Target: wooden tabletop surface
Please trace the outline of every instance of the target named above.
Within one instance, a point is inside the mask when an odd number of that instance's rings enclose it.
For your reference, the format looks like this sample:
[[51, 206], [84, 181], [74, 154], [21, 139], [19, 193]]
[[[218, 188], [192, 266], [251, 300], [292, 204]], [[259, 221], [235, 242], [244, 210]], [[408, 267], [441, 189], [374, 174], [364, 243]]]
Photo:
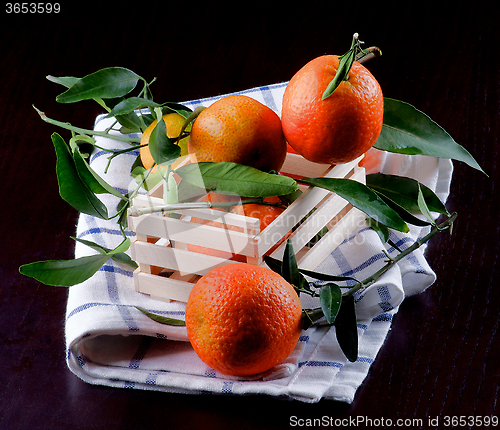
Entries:
[[[214, 3], [196, 8], [192, 5], [136, 4], [136, 10], [86, 2], [77, 9], [63, 3], [59, 13], [2, 13], [0, 90], [2, 235], [0, 277], [0, 429], [135, 429], [139, 428], [276, 429], [298, 427], [298, 419], [393, 420], [403, 419], [408, 428], [445, 428], [447, 419], [464, 416], [468, 419], [464, 428], [488, 428], [477, 425], [482, 417], [500, 415], [499, 326], [500, 283], [499, 254], [500, 234], [498, 186], [500, 87], [499, 27], [498, 8], [491, 2], [481, 7], [463, 3], [450, 8], [402, 2], [393, 8], [350, 4], [326, 6], [322, 2], [310, 1], [305, 4], [259, 10], [252, 3], [220, 9]], [[77, 213], [59, 197], [55, 172], [55, 156], [49, 135], [57, 129], [41, 121], [31, 104], [58, 119], [89, 128], [101, 110], [94, 102], [63, 106], [54, 101], [61, 88], [45, 79], [45, 75], [82, 76], [107, 66], [124, 66], [149, 79], [156, 77], [155, 96], [160, 101], [184, 101], [288, 80], [305, 62], [325, 53], [341, 54], [349, 47], [354, 31], [368, 45], [380, 46], [383, 56], [366, 64], [381, 84], [385, 96], [406, 101], [429, 115], [470, 151], [489, 177], [457, 161], [447, 207], [459, 214], [452, 237], [445, 233], [431, 240], [426, 256], [439, 278], [426, 292], [406, 299], [394, 319], [390, 333], [351, 405], [326, 400], [312, 405], [263, 397], [194, 396], [109, 388], [85, 384], [68, 370], [65, 363], [64, 324], [67, 289], [45, 286], [18, 273], [20, 264], [47, 259], [72, 259]]]

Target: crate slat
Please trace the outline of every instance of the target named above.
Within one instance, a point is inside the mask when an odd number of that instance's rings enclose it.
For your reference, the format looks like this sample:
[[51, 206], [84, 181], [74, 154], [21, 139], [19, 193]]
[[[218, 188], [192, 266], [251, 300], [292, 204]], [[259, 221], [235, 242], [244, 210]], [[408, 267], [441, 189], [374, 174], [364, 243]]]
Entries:
[[149, 295], [155, 299], [167, 301], [174, 300], [183, 302], [187, 302], [189, 295], [193, 285], [192, 283], [179, 280], [162, 277], [141, 272], [138, 268], [134, 272], [134, 282], [136, 291]]
[[139, 241], [135, 241], [134, 246], [134, 260], [139, 263], [145, 263], [171, 270], [186, 273], [191, 273], [199, 275], [204, 275], [212, 268], [229, 263], [226, 259], [214, 256], [207, 255], [167, 246], [159, 245]]

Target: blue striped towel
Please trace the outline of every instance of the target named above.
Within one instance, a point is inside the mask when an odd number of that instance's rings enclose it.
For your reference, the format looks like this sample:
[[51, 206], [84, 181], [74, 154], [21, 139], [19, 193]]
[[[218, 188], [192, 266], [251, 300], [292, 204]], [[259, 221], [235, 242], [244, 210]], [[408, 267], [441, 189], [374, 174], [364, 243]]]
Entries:
[[[244, 379], [224, 376], [209, 368], [197, 357], [188, 341], [185, 328], [165, 326], [152, 321], [137, 310], [135, 306], [170, 317], [183, 318], [185, 305], [177, 302], [167, 303], [157, 301], [134, 290], [132, 270], [110, 260], [88, 281], [70, 288], [65, 323], [68, 366], [74, 374], [89, 383], [109, 386], [194, 394], [198, 393], [259, 394], [289, 398], [312, 403], [324, 398], [352, 402], [357, 389], [363, 382], [385, 339], [400, 304], [406, 296], [422, 292], [436, 280], [435, 275], [424, 257], [425, 247], [416, 251], [390, 270], [368, 289], [356, 297], [359, 341], [359, 358], [354, 364], [347, 361], [337, 344], [334, 327], [317, 326], [304, 331], [293, 353], [282, 363], [270, 371], [252, 378]], [[341, 275], [352, 275], [362, 279], [372, 274], [384, 264], [383, 244], [373, 230], [360, 226], [318, 267], [319, 271]], [[382, 163], [382, 172], [413, 177], [435, 190], [443, 202], [447, 200], [454, 165], [448, 160], [386, 153]], [[130, 176], [130, 168], [138, 153], [122, 155], [113, 161], [108, 172], [104, 174], [108, 153], [97, 149], [91, 156], [91, 166], [123, 194], [137, 186]], [[114, 220], [106, 221], [82, 214], [77, 224], [77, 237], [94, 241], [111, 249], [123, 240]], [[280, 114], [282, 98], [286, 82], [240, 92], [258, 100]], [[402, 250], [425, 234], [427, 229], [412, 227], [409, 234], [391, 233], [393, 242]], [[97, 137], [98, 145], [104, 148], [120, 149], [128, 145], [115, 140]], [[113, 122], [102, 115], [96, 119], [95, 129], [105, 131]], [[222, 96], [184, 103], [192, 108], [201, 105], [207, 106]], [[101, 198], [112, 214], [117, 202], [117, 198], [106, 195]], [[75, 257], [92, 254], [93, 250], [77, 242]], [[395, 256], [396, 249], [385, 245], [386, 252]]]

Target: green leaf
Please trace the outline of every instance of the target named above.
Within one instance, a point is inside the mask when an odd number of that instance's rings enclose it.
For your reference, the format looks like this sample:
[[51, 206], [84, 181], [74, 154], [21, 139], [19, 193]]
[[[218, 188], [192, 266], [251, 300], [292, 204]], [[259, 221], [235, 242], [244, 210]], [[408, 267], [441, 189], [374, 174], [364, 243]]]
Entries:
[[152, 108], [161, 107], [161, 105], [150, 100], [144, 98], [138, 97], [131, 97], [122, 101], [115, 106], [113, 108], [105, 118], [110, 118], [119, 115], [125, 115], [133, 112], [138, 109], [146, 107]]
[[74, 77], [56, 77], [49, 75], [45, 77], [50, 81], [64, 86], [68, 88], [69, 88], [75, 84], [80, 78]]
[[83, 158], [80, 153], [76, 148], [73, 153], [73, 159], [79, 176], [84, 183], [93, 193], [97, 194], [108, 193], [116, 196], [122, 199], [125, 197], [100, 177], [88, 164]]
[[264, 258], [265, 263], [267, 264], [270, 269], [282, 276], [283, 276], [282, 267], [282, 262], [279, 260], [272, 257], [268, 255], [265, 255]]
[[101, 246], [94, 242], [74, 237], [71, 238], [74, 240], [84, 244], [104, 255], [108, 255], [114, 260], [120, 263], [128, 265], [134, 269], [138, 267], [137, 263], [130, 258], [125, 252], [130, 246], [130, 239], [126, 239], [119, 244], [115, 249], [110, 249], [106, 247]]
[[380, 198], [390, 207], [396, 211], [406, 223], [412, 224], [417, 226], [421, 226], [421, 227], [429, 225], [427, 221], [419, 219], [410, 212], [390, 199], [386, 196], [379, 194]]
[[436, 225], [435, 221], [432, 216], [430, 212], [420, 185], [419, 184], [418, 195], [418, 205], [422, 214], [428, 219], [431, 224]]
[[436, 212], [444, 214], [448, 213], [447, 209], [437, 196], [431, 189], [411, 178], [401, 176], [378, 173], [366, 175], [366, 182], [368, 187], [381, 195], [385, 196], [408, 211], [419, 211], [418, 199], [419, 189], [420, 188], [425, 198], [427, 204], [430, 210]]
[[86, 256], [70, 260], [51, 260], [35, 262], [23, 265], [19, 269], [20, 273], [33, 278], [47, 285], [67, 287], [78, 284], [88, 279], [96, 273], [99, 269], [111, 256], [98, 254], [96, 255]]
[[165, 325], [176, 326], [186, 326], [185, 321], [177, 319], [167, 317], [152, 313], [145, 310], [139, 307], [135, 306], [135, 308], [154, 321]]
[[81, 212], [104, 219], [108, 218], [106, 207], [87, 186], [82, 180], [79, 175], [71, 153], [67, 145], [59, 134], [53, 133], [52, 139], [55, 149], [57, 158], [56, 167], [56, 171], [59, 187], [59, 192], [61, 197], [74, 208]]
[[69, 89], [56, 97], [56, 101], [63, 103], [71, 103], [91, 99], [102, 99], [119, 97], [127, 94], [135, 88], [140, 77], [130, 70], [120, 67], [108, 67], [100, 70], [84, 77], [75, 82]]
[[408, 103], [384, 97], [384, 114], [382, 131], [374, 146], [375, 148], [391, 152], [413, 155], [418, 154], [461, 161], [478, 170], [484, 172], [472, 155], [462, 146], [454, 141], [452, 137], [440, 126], [425, 114]]
[[367, 222], [370, 227], [374, 230], [375, 230], [383, 243], [386, 243], [389, 239], [389, 231], [388, 227], [378, 222], [372, 218], [367, 218]]
[[[122, 126], [120, 130], [122, 134], [138, 133], [143, 131], [141, 127], [142, 127], [141, 121], [136, 113], [132, 112], [131, 113], [122, 115], [116, 115], [115, 118], [120, 124]], [[145, 117], [143, 115], [143, 120]]]
[[340, 288], [337, 284], [330, 283], [323, 286], [320, 290], [320, 300], [321, 308], [328, 323], [329, 324], [334, 324], [336, 318], [338, 313], [341, 306], [342, 297], [342, 293]]
[[159, 120], [153, 129], [150, 136], [148, 145], [152, 156], [156, 164], [160, 165], [163, 164], [170, 164], [176, 160], [181, 154], [181, 150], [179, 146], [174, 144], [167, 136], [167, 132], [165, 123], [161, 114], [161, 110], [157, 107], [155, 111]]
[[336, 335], [339, 345], [346, 357], [351, 362], [356, 362], [358, 355], [358, 339], [357, 324], [354, 297], [351, 294], [347, 299], [343, 301], [341, 305], [334, 323], [336, 330]]
[[340, 276], [327, 274], [319, 272], [312, 271], [300, 268], [299, 267], [299, 271], [303, 274], [310, 277], [314, 278], [318, 280], [327, 281], [331, 281], [335, 282], [351, 280], [352, 281], [359, 282], [356, 278], [348, 276]]
[[236, 194], [242, 197], [263, 197], [285, 195], [295, 192], [298, 188], [296, 181], [291, 178], [284, 176], [266, 173], [255, 168], [235, 163], [220, 162], [222, 163], [205, 162], [188, 164], [177, 169], [176, 172], [180, 177], [196, 186], [219, 193], [226, 194]]
[[398, 231], [404, 232], [408, 232], [409, 228], [399, 214], [391, 208], [372, 190], [363, 184], [353, 180], [342, 178], [304, 178], [301, 182], [320, 187], [336, 193], [341, 197], [345, 199], [353, 206], [365, 213], [370, 217], [383, 224]]
[[333, 79], [329, 84], [324, 92], [322, 96], [322, 100], [324, 100], [333, 94], [342, 81], [347, 80], [349, 75], [349, 72], [355, 59], [357, 53], [361, 51], [360, 44], [357, 33], [355, 33], [350, 48], [346, 53], [339, 57], [339, 65], [335, 75]]
[[186, 106], [179, 103], [171, 102], [167, 102], [163, 104], [162, 105], [162, 115], [164, 115], [170, 113], [177, 113], [187, 119], [193, 112], [193, 110]]
[[69, 287], [80, 283], [92, 277], [99, 269], [107, 261], [111, 258], [119, 262], [129, 265], [135, 269], [137, 265], [125, 252], [130, 246], [130, 239], [126, 238], [114, 249], [103, 247], [93, 242], [81, 239], [73, 238], [73, 239], [86, 245], [99, 252], [97, 255], [86, 256], [70, 260], [52, 260], [40, 261], [23, 265], [19, 269], [20, 273], [24, 275], [29, 276], [47, 285]]
[[288, 239], [285, 247], [282, 264], [281, 265], [282, 275], [284, 279], [295, 287], [298, 293], [302, 291], [310, 291], [310, 289], [307, 281], [304, 277], [300, 272], [297, 263], [292, 243], [290, 239]]

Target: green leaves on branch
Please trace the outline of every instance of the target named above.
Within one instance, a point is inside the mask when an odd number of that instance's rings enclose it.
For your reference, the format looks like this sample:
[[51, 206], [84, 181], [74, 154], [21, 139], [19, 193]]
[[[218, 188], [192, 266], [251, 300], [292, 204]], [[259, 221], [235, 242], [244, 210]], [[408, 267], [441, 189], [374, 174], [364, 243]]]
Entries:
[[[359, 291], [370, 286], [393, 266], [423, 245], [435, 235], [445, 230], [451, 229], [458, 214], [454, 213], [438, 226], [431, 217], [432, 230], [422, 238], [417, 240], [403, 251], [396, 249], [400, 252], [394, 257], [389, 257], [384, 266], [372, 275], [361, 281], [351, 277], [338, 276], [306, 270], [299, 268], [296, 261], [291, 239], [287, 240], [282, 262], [268, 255], [263, 258], [270, 269], [278, 273], [294, 286], [297, 294], [306, 294], [312, 297], [319, 297], [320, 307], [316, 308], [303, 310], [302, 319], [303, 328], [308, 329], [317, 321], [324, 318], [327, 324], [336, 327], [336, 337], [339, 345], [348, 360], [352, 362], [356, 361], [358, 356], [358, 338], [357, 321], [354, 294]], [[430, 215], [429, 209], [419, 185], [419, 190], [417, 198], [420, 209], [423, 213]], [[354, 281], [354, 286], [341, 287], [336, 283], [343, 281]], [[312, 282], [308, 283], [304, 277], [304, 275], [319, 281], [326, 281], [327, 283]], [[348, 289], [343, 293], [341, 288]]]
[[20, 273], [24, 275], [29, 276], [47, 285], [66, 287], [72, 286], [83, 282], [92, 276], [111, 258], [133, 266], [136, 265], [131, 260], [127, 260], [127, 255], [123, 253], [130, 247], [130, 239], [124, 239], [124, 241], [114, 249], [110, 250], [88, 241], [80, 241], [87, 244], [101, 253], [69, 260], [51, 260], [35, 262], [23, 265], [19, 269]]
[[302, 320], [304, 329], [309, 329], [318, 319], [325, 318], [327, 324], [338, 326], [336, 333], [338, 343], [347, 358], [351, 361], [357, 360], [358, 348], [356, 317], [353, 295], [348, 292], [343, 295], [340, 286], [332, 282], [326, 284], [308, 283], [303, 274], [320, 280], [339, 281], [353, 278], [347, 277], [341, 277], [308, 271], [298, 268], [291, 240], [289, 238], [285, 248], [282, 262], [266, 255], [265, 262], [271, 269], [278, 273], [294, 287], [298, 294], [302, 293], [315, 297], [319, 297], [320, 308], [310, 309], [304, 309]]
[[104, 255], [96, 255], [86, 256], [70, 260], [51, 260], [35, 262], [21, 266], [19, 270], [21, 274], [32, 277], [42, 283], [47, 285], [69, 287], [81, 283], [93, 276], [99, 269], [111, 257]]
[[362, 50], [360, 46], [362, 42], [358, 40], [358, 33], [354, 33], [350, 49], [346, 53], [339, 57], [339, 65], [336, 73], [333, 79], [329, 84], [324, 92], [322, 96], [322, 100], [324, 100], [332, 95], [333, 93], [338, 87], [342, 81], [347, 80], [351, 67], [357, 56]]
[[171, 164], [180, 156], [181, 150], [179, 146], [174, 144], [167, 136], [167, 132], [165, 123], [163, 119], [161, 109], [156, 108], [155, 111], [158, 121], [151, 133], [148, 146], [151, 154], [156, 164], [160, 165], [163, 164]]
[[53, 132], [52, 139], [56, 153], [57, 158], [56, 165], [56, 173], [59, 186], [59, 192], [62, 198], [73, 207], [79, 211], [103, 219], [108, 219], [108, 214], [105, 206], [95, 194], [110, 193], [122, 199], [126, 199], [123, 195], [117, 191], [94, 172], [81, 155], [77, 146], [70, 149], [59, 134]]
[[[122, 212], [126, 210], [126, 205], [122, 202], [128, 202], [127, 198], [117, 191], [93, 171], [82, 156], [77, 145], [68, 146], [59, 134], [53, 133], [52, 138], [57, 158], [56, 165], [56, 173], [61, 197], [74, 208], [81, 212], [103, 219], [109, 219], [107, 208], [95, 194], [108, 193], [120, 198]], [[81, 283], [95, 274], [99, 268], [111, 258], [116, 261], [136, 269], [136, 263], [124, 252], [130, 247], [130, 239], [124, 237], [122, 243], [114, 249], [109, 249], [92, 242], [81, 239], [74, 239], [97, 251], [99, 254], [77, 258], [72, 260], [57, 260], [39, 261], [21, 266], [19, 270], [21, 274], [32, 277], [45, 284], [56, 286], [70, 286]]]
[[177, 169], [176, 172], [182, 179], [198, 187], [223, 194], [234, 194], [244, 197], [262, 197], [288, 195], [298, 190], [298, 186], [296, 181], [286, 176], [277, 175], [263, 172], [255, 168], [235, 163], [226, 163], [201, 162], [188, 164]]
[[109, 99], [124, 96], [133, 90], [141, 77], [130, 70], [120, 67], [110, 67], [99, 70], [80, 79], [70, 78], [62, 78], [50, 79], [54, 81], [58, 79], [62, 85], [72, 84], [66, 91], [56, 97], [56, 101], [63, 103], [72, 103], [84, 100], [95, 99]]
[[432, 190], [412, 178], [400, 176], [378, 173], [366, 175], [366, 182], [369, 187], [380, 195], [388, 198], [394, 202], [410, 211], [414, 211], [419, 210], [417, 199], [420, 186], [426, 200], [427, 204], [432, 211], [444, 214], [448, 213], [444, 205], [435, 194]]
[[[408, 224], [423, 226], [431, 224], [428, 218], [428, 213], [421, 213], [422, 206], [419, 202], [419, 192], [423, 193], [421, 198], [425, 202], [430, 212], [436, 212], [440, 214], [449, 214], [444, 205], [431, 189], [413, 179], [406, 177], [377, 173], [366, 176], [366, 185], [352, 180], [340, 178], [309, 178], [301, 179], [301, 182], [323, 188], [333, 192], [344, 198], [352, 205], [368, 215], [369, 219], [369, 225], [376, 230], [384, 241], [388, 241], [388, 228], [403, 232], [409, 232]], [[418, 218], [419, 215], [424, 215], [425, 219]]]
[[440, 126], [429, 117], [411, 105], [405, 102], [384, 97], [384, 112], [382, 132], [374, 146], [378, 149], [390, 152], [412, 155], [425, 155], [434, 157], [451, 159], [463, 162], [484, 173], [483, 170], [469, 152], [462, 146], [454, 141], [452, 137]]
[[78, 155], [73, 155], [67, 145], [59, 134], [53, 133], [52, 139], [55, 149], [57, 158], [56, 167], [56, 172], [59, 188], [59, 192], [61, 197], [74, 208], [81, 212], [104, 219], [108, 218], [107, 210], [105, 206], [96, 196], [84, 180], [89, 180], [92, 175], [79, 175], [75, 159], [79, 159]]
[[345, 199], [355, 207], [359, 209], [378, 222], [396, 230], [403, 232], [408, 232], [409, 228], [397, 212], [391, 208], [372, 190], [363, 184], [349, 179], [339, 178], [308, 178], [301, 181], [311, 185], [317, 186], [328, 190], [334, 192]]

